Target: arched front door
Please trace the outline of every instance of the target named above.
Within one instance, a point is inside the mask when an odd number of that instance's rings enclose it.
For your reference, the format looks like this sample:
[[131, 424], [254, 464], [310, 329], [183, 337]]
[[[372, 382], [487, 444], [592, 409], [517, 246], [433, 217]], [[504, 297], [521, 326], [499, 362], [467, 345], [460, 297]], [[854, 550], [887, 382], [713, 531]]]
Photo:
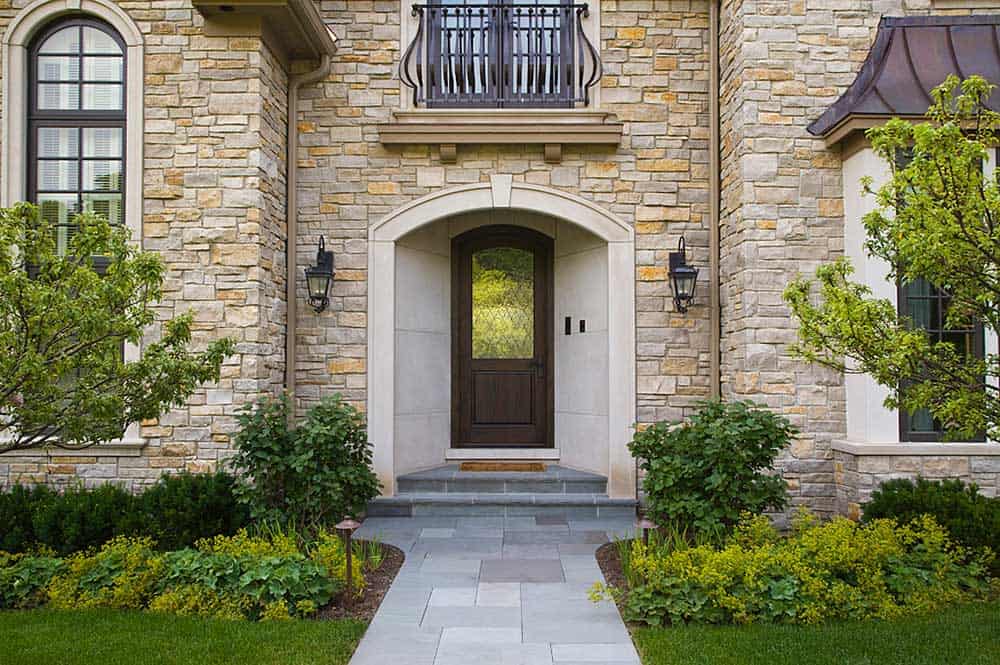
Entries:
[[553, 443], [553, 402], [552, 317], [553, 295], [552, 270], [553, 243], [549, 237], [529, 229], [512, 226], [491, 226], [475, 229], [452, 239], [452, 447], [551, 447]]

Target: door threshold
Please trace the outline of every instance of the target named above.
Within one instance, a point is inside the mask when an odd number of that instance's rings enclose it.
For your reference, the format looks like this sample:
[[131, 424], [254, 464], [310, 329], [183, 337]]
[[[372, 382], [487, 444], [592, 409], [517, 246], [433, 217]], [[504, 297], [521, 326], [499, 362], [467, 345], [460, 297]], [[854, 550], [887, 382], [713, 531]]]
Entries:
[[492, 461], [497, 460], [513, 461], [528, 460], [544, 460], [557, 461], [561, 458], [558, 448], [485, 448], [447, 448], [445, 455], [445, 460], [488, 460]]

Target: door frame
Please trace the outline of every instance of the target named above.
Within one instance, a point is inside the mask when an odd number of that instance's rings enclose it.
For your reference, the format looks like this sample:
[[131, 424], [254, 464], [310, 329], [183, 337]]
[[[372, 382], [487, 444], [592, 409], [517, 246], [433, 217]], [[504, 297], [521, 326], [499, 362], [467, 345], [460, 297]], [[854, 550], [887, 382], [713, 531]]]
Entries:
[[[451, 397], [451, 447], [456, 448], [553, 448], [555, 444], [554, 427], [555, 406], [554, 319], [554, 242], [551, 237], [527, 227], [511, 225], [489, 225], [472, 229], [453, 238], [451, 245], [451, 327], [452, 380]], [[541, 258], [543, 265], [535, 264], [534, 277], [536, 281], [534, 335], [536, 340], [542, 340], [545, 346], [543, 362], [542, 391], [544, 441], [540, 443], [473, 443], [471, 416], [473, 373], [471, 351], [471, 311], [465, 316], [465, 307], [471, 299], [471, 286], [464, 283], [472, 278], [463, 262], [474, 250], [498, 246], [507, 246], [534, 251], [537, 262]], [[543, 282], [540, 287], [536, 283], [540, 278]]]

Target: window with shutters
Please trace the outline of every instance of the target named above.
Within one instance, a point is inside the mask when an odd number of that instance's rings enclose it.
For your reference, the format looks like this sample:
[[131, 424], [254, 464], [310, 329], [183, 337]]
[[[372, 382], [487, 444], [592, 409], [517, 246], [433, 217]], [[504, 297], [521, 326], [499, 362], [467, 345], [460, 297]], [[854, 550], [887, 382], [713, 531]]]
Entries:
[[79, 212], [94, 212], [117, 224], [123, 223], [125, 157], [125, 46], [119, 34], [107, 24], [95, 19], [79, 17], [60, 21], [43, 30], [29, 46], [29, 67], [27, 191], [28, 199], [39, 206], [42, 216], [56, 227], [59, 248], [65, 249], [74, 231], [73, 218]]

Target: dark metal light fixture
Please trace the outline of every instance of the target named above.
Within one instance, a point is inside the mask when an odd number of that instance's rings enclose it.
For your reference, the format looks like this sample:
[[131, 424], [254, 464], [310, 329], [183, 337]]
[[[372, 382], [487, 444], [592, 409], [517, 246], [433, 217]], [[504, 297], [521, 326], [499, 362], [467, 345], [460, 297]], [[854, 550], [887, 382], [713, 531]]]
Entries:
[[305, 273], [310, 303], [317, 313], [322, 312], [329, 304], [329, 289], [334, 276], [334, 267], [333, 252], [325, 250], [325, 238], [320, 236], [315, 265], [305, 268]]
[[353, 606], [353, 584], [352, 576], [353, 572], [352, 559], [352, 533], [361, 527], [361, 523], [348, 516], [335, 526], [336, 531], [341, 535], [344, 541], [346, 560], [345, 590], [344, 603], [347, 608]]
[[698, 274], [698, 268], [687, 264], [685, 240], [682, 235], [678, 242], [678, 251], [669, 253], [669, 272], [675, 308], [679, 313], [686, 313], [693, 298]]

